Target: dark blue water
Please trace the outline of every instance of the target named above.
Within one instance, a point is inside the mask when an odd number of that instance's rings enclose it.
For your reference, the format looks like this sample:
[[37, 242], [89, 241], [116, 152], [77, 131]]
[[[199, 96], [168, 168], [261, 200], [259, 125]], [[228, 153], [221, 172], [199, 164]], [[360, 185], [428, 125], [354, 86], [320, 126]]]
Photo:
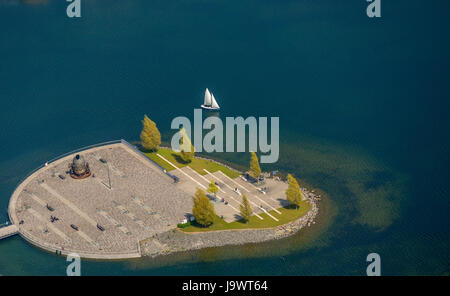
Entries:
[[[6, 220], [9, 197], [22, 177], [48, 159], [76, 148], [113, 139], [138, 140], [141, 120], [145, 112], [157, 123], [165, 139], [170, 140], [170, 120], [177, 115], [192, 116], [194, 107], [200, 106], [205, 86], [212, 89], [222, 108], [221, 116], [280, 116], [281, 152], [279, 162], [262, 168], [292, 172], [304, 182], [326, 192], [318, 224], [288, 239], [263, 244], [211, 249], [159, 258], [117, 262], [83, 262], [82, 274], [216, 275], [220, 274], [331, 275], [341, 274], [365, 275], [367, 253], [376, 252], [381, 255], [383, 275], [445, 274], [449, 273], [449, 111], [449, 1], [382, 1], [382, 19], [370, 19], [365, 15], [366, 0], [335, 1], [327, 0], [191, 1], [82, 1], [82, 19], [68, 19], [65, 13], [66, 1], [34, 1], [0, 0], [0, 220]], [[11, 275], [47, 274], [64, 275], [66, 266], [65, 260], [43, 252], [15, 237], [0, 242], [0, 274]], [[218, 156], [245, 165], [249, 159], [247, 154], [227, 154]]]

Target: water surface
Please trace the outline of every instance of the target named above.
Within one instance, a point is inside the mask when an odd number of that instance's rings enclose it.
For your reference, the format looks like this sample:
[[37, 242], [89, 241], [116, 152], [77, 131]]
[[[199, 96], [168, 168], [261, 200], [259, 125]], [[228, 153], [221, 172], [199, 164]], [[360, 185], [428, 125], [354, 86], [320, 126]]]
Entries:
[[[279, 162], [263, 169], [279, 169], [293, 173], [308, 185], [322, 190], [326, 194], [318, 224], [284, 240], [255, 245], [210, 249], [158, 258], [118, 262], [83, 262], [82, 274], [210, 275], [231, 274], [254, 275], [365, 275], [367, 253], [376, 252], [381, 255], [383, 275], [449, 274], [449, 229], [448, 178], [449, 150], [449, 66], [448, 1], [383, 1], [382, 19], [369, 19], [365, 14], [366, 1], [261, 0], [257, 1], [143, 1], [83, 1], [82, 19], [67, 19], [64, 1], [27, 1], [1, 0], [0, 8], [0, 205], [0, 221], [6, 220], [9, 197], [21, 178], [48, 159], [76, 148], [113, 139], [138, 140], [142, 116], [145, 112], [155, 121], [168, 141], [171, 118], [179, 115], [192, 116], [194, 107], [200, 106], [205, 87], [212, 89], [222, 108], [220, 116], [280, 116], [281, 152]], [[66, 266], [65, 259], [41, 251], [14, 237], [0, 242], [0, 275], [64, 275]], [[219, 156], [246, 166], [247, 154], [228, 154]]]

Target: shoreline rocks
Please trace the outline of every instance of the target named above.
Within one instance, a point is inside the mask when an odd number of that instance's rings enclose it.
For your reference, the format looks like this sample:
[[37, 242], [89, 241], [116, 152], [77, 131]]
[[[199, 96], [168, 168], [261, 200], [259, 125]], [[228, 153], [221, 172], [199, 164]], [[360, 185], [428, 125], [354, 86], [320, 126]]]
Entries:
[[304, 227], [309, 227], [315, 223], [314, 219], [316, 218], [319, 212], [318, 202], [321, 198], [312, 192], [309, 192], [303, 189], [305, 196], [311, 204], [311, 208], [305, 215], [294, 221], [272, 228], [233, 230], [227, 230], [206, 232], [190, 233], [183, 232], [177, 229], [173, 229], [147, 239], [140, 242], [141, 248], [141, 255], [148, 257], [155, 257], [163, 255], [168, 255], [173, 253], [212, 247], [220, 247], [230, 245], [241, 245], [249, 243], [256, 243], [285, 238], [294, 234]]

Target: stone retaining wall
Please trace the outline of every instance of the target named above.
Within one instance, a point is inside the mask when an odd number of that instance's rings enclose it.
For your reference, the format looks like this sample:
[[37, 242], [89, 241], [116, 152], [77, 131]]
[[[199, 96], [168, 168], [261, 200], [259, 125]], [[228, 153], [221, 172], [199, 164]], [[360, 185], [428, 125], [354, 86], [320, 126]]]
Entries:
[[298, 219], [289, 223], [272, 228], [237, 230], [228, 230], [192, 233], [187, 233], [180, 230], [171, 230], [148, 239], [141, 242], [141, 252], [142, 256], [149, 256], [154, 257], [162, 255], [167, 255], [172, 253], [211, 247], [218, 247], [228, 245], [240, 245], [250, 243], [255, 243], [287, 237], [294, 234], [301, 229], [315, 223], [314, 220], [317, 215], [319, 210], [318, 203], [318, 197], [309, 192], [306, 195], [311, 204], [311, 209], [305, 215]]

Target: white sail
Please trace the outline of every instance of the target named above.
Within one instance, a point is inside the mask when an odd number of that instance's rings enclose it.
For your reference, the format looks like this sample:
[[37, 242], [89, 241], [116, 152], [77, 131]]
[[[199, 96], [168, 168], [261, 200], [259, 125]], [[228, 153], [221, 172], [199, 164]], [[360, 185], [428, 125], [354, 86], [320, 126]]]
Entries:
[[212, 93], [211, 95], [211, 102], [212, 100], [211, 106], [214, 108], [220, 108], [216, 100], [215, 99], [214, 95]]
[[211, 94], [208, 89], [209, 88], [206, 88], [204, 100], [204, 105], [206, 106], [210, 106], [211, 104]]

